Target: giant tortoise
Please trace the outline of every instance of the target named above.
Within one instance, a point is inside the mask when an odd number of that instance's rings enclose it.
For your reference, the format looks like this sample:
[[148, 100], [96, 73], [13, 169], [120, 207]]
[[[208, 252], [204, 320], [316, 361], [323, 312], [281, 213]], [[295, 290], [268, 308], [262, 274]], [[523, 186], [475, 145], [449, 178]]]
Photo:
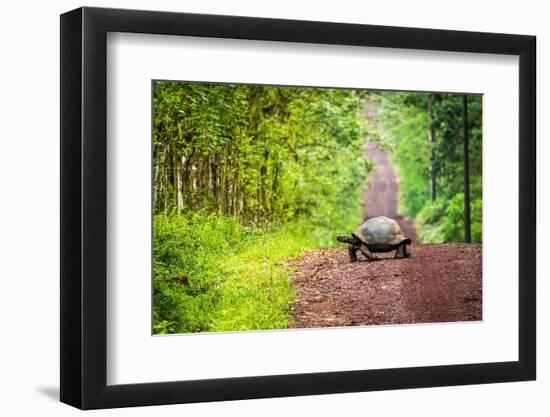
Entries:
[[348, 243], [348, 247], [350, 262], [357, 262], [357, 256], [356, 251], [359, 250], [370, 262], [378, 258], [372, 253], [384, 253], [396, 250], [394, 258], [405, 258], [411, 256], [407, 246], [411, 243], [411, 239], [406, 237], [398, 223], [394, 220], [384, 216], [379, 217], [370, 218], [360, 226], [356, 231], [349, 235], [338, 236], [337, 240], [341, 242]]

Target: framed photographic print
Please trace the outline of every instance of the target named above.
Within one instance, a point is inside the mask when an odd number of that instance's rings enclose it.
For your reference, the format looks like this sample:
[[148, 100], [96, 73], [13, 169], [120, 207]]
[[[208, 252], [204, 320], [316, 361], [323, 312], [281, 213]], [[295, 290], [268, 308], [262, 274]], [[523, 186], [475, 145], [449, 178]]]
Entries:
[[84, 7], [61, 15], [61, 401], [85, 409], [533, 380], [536, 374], [535, 255], [535, 38], [531, 36]]

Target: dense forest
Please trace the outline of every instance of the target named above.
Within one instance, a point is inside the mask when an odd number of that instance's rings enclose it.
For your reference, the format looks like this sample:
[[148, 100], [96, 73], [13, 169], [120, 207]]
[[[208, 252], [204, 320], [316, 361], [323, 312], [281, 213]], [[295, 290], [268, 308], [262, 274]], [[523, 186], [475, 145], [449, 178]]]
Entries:
[[[482, 99], [481, 95], [432, 94], [385, 92], [377, 95], [381, 141], [391, 147], [392, 158], [399, 171], [401, 213], [415, 220], [420, 240], [427, 243], [472, 241], [482, 243]], [[470, 227], [464, 228], [465, 207], [470, 210]], [[465, 133], [468, 143], [466, 160], [464, 153]], [[468, 173], [465, 187], [465, 165]], [[464, 236], [467, 228], [471, 236]], [[465, 191], [467, 201], [465, 206]]]
[[285, 327], [291, 293], [283, 260], [300, 254], [303, 248], [334, 244], [334, 230], [351, 230], [361, 219], [359, 199], [369, 166], [363, 157], [365, 126], [361, 113], [364, 93], [352, 90], [161, 82], [155, 82], [154, 87], [154, 310], [155, 333]]
[[[400, 210], [419, 224], [420, 238], [427, 242], [464, 241], [464, 121], [469, 139], [469, 173], [472, 241], [481, 241], [481, 99], [471, 95], [466, 101], [468, 113], [464, 118], [464, 97], [460, 95], [368, 92], [360, 90], [171, 82], [153, 83], [154, 333], [174, 333], [286, 328], [289, 305], [293, 297], [286, 260], [302, 255], [304, 249], [337, 245], [335, 235], [353, 230], [362, 220], [361, 198], [371, 165], [364, 157], [365, 135], [390, 150], [401, 180]], [[364, 100], [377, 102], [379, 114], [378, 126], [368, 126], [363, 113]]]

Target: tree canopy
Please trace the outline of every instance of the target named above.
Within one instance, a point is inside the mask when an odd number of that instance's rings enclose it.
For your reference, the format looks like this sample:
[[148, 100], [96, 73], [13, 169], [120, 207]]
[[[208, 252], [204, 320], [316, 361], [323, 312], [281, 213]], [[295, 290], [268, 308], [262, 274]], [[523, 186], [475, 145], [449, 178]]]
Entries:
[[[464, 110], [464, 96], [459, 94], [385, 92], [377, 94], [379, 106], [380, 132], [382, 140], [392, 148], [391, 156], [399, 171], [401, 213], [415, 219], [420, 240], [424, 242], [464, 242]], [[469, 143], [468, 152], [472, 242], [482, 242], [482, 95], [470, 95], [467, 100], [468, 114], [467, 118]], [[435, 192], [432, 192], [432, 179]]]
[[334, 245], [334, 230], [348, 231], [361, 220], [360, 198], [369, 165], [363, 158], [365, 122], [361, 114], [364, 93], [355, 90], [243, 85], [166, 82], [154, 82], [153, 152], [154, 156], [154, 330], [158, 333], [234, 330], [285, 327], [288, 319], [288, 305], [292, 297], [287, 269], [282, 262], [309, 247]]
[[348, 202], [358, 198], [358, 191], [365, 178], [367, 165], [362, 156], [364, 125], [360, 112], [362, 104], [361, 93], [353, 90], [264, 86], [156, 82], [154, 86], [154, 205], [156, 214], [201, 210], [234, 217], [242, 224], [264, 228], [285, 223], [298, 217], [306, 217], [318, 222], [336, 224], [356, 207]]

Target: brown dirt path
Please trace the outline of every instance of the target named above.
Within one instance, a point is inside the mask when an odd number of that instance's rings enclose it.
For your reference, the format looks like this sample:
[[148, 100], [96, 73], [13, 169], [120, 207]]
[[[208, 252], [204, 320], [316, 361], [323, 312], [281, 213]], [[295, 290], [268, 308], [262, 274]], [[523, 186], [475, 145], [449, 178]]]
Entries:
[[[388, 152], [380, 149], [379, 145], [367, 137], [365, 149], [365, 158], [371, 160], [374, 164], [374, 169], [369, 175], [363, 198], [363, 209], [364, 219], [380, 216], [386, 216], [395, 219], [399, 224], [407, 237], [416, 243], [416, 231], [412, 220], [402, 217], [398, 212], [398, 204], [399, 182], [394, 167], [390, 164]], [[370, 125], [376, 128], [377, 124], [377, 111], [376, 104], [371, 102], [366, 102], [364, 108], [364, 114]]]
[[[366, 138], [365, 157], [373, 161], [375, 166], [366, 185], [363, 203], [364, 219], [383, 215], [396, 219], [408, 237], [412, 238], [411, 257], [406, 259], [392, 259], [393, 253], [376, 255], [384, 259], [373, 262], [350, 263], [346, 248], [312, 250], [290, 264], [296, 269], [292, 282], [296, 295], [291, 311], [290, 327], [301, 328], [385, 324], [425, 323], [482, 320], [482, 249], [480, 244], [420, 244], [416, 242], [416, 232], [413, 222], [400, 216], [398, 210], [399, 181], [386, 152], [380, 149], [376, 143]], [[376, 127], [376, 106], [372, 103], [365, 103], [365, 117]]]
[[297, 294], [291, 309], [292, 315], [290, 328], [302, 328], [386, 324], [425, 323], [482, 320], [481, 245], [473, 244], [411, 244], [412, 257], [405, 259], [384, 258], [378, 261], [350, 263], [346, 249], [315, 249], [290, 264], [297, 269], [292, 281]]

